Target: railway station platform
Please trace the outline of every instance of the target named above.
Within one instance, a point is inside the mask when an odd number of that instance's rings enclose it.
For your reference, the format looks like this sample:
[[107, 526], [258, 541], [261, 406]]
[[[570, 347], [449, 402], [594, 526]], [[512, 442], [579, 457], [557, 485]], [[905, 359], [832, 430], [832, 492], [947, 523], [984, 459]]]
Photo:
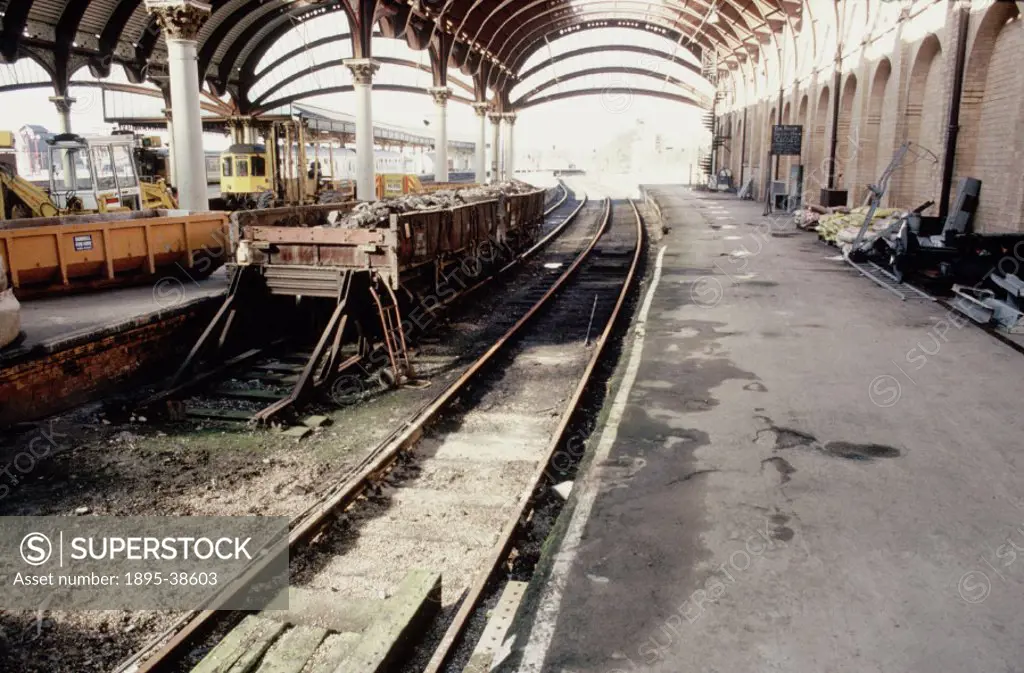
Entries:
[[1019, 398], [1024, 356], [936, 303], [900, 299], [858, 274], [811, 234], [796, 231], [787, 216], [773, 223], [760, 215], [763, 205], [666, 185], [645, 190], [660, 211], [666, 234], [652, 237], [649, 272], [598, 429], [559, 525], [561, 530], [531, 584], [504, 671], [565, 673], [740, 671], [830, 672], [1016, 670], [1024, 652], [1024, 626], [1018, 616], [1024, 569], [1016, 560], [1024, 544]]
[[0, 352], [0, 426], [41, 418], [98, 398], [134, 377], [170, 362], [190, 347], [199, 331], [220, 304], [229, 284], [223, 267], [204, 279], [189, 278], [186, 274], [168, 275], [143, 285], [21, 301], [21, 329], [24, 338]]

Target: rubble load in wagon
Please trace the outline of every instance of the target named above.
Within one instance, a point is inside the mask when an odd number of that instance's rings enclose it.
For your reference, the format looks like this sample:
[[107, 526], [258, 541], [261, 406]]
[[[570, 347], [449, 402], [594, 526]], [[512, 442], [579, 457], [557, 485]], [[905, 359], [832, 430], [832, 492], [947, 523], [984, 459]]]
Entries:
[[385, 226], [392, 214], [402, 214], [411, 212], [453, 208], [468, 204], [496, 199], [503, 194], [507, 196], [537, 191], [535, 187], [519, 181], [509, 181], [494, 185], [475, 185], [464, 189], [444, 190], [426, 194], [410, 194], [379, 201], [359, 203], [348, 212], [334, 218], [330, 226], [341, 228], [375, 228]]

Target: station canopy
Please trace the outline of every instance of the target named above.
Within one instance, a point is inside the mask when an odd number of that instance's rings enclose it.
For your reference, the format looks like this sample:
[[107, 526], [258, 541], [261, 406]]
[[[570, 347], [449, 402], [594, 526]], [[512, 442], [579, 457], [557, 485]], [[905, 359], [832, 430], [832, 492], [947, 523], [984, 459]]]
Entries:
[[[558, 97], [587, 93], [597, 84], [608, 88], [606, 76], [656, 77], [662, 95], [708, 107], [708, 93], [697, 80], [712, 81], [721, 70], [739, 67], [757, 57], [760, 47], [786, 28], [798, 29], [803, 2], [791, 0], [211, 0], [211, 13], [197, 33], [199, 71], [208, 95], [234, 114], [258, 114], [316, 95], [352, 90], [351, 76], [342, 62], [349, 58], [374, 58], [383, 65], [374, 82], [375, 89], [424, 93], [429, 87], [448, 86], [458, 102], [497, 100], [506, 108], [525, 107]], [[167, 91], [165, 32], [142, 0], [7, 0], [0, 16], [0, 59], [9, 66], [29, 58], [44, 70], [49, 83], [9, 74], [0, 79], [0, 91], [49, 85], [61, 96], [86, 71], [95, 80], [122, 69], [131, 84], [151, 83]], [[568, 74], [581, 81], [578, 87], [553, 91], [551, 82], [566, 82]], [[637, 57], [607, 61], [601, 53], [633, 51]], [[636, 38], [625, 41], [611, 35], [625, 31]], [[593, 32], [592, 40], [566, 38]]]

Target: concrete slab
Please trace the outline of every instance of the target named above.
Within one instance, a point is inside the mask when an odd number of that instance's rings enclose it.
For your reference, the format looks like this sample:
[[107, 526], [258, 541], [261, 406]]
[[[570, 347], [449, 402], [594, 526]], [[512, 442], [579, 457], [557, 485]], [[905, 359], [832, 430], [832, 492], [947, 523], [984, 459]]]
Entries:
[[[504, 670], [568, 672], [785, 671], [795, 673], [897, 671], [1017, 670], [1024, 651], [1024, 629], [1016, 603], [1024, 588], [1024, 564], [1014, 563], [1024, 544], [1020, 401], [1024, 356], [934, 303], [902, 302], [846, 266], [812, 235], [791, 236], [787, 217], [773, 224], [761, 217], [762, 204], [662, 187], [654, 193], [669, 233], [654, 240], [651, 258], [661, 266], [648, 277], [640, 310], [649, 320], [628, 337], [592, 462], [577, 481], [563, 519], [564, 534], [545, 560], [531, 598], [533, 617], [517, 625], [517, 647]], [[727, 235], [718, 228], [713, 204], [725, 208], [739, 225]]]
[[209, 652], [193, 670], [193, 673], [249, 673], [255, 670], [264, 654], [273, 644], [277, 638], [286, 628], [284, 624], [250, 615], [248, 616]]
[[297, 626], [288, 631], [275, 642], [269, 649], [260, 664], [257, 673], [300, 673], [313, 656], [328, 634], [326, 630], [317, 627]]
[[25, 301], [21, 302], [21, 323], [26, 336], [19, 349], [30, 349], [94, 332], [156, 313], [162, 313], [182, 307], [192, 302], [223, 294], [227, 291], [226, 271], [221, 268], [202, 281], [168, 276], [140, 286]]
[[425, 570], [414, 570], [409, 572], [388, 604], [388, 610], [380, 615], [366, 631], [347, 657], [333, 673], [380, 673], [396, 669], [396, 663], [414, 643], [417, 635], [427, 629], [437, 612], [441, 596], [441, 575]]

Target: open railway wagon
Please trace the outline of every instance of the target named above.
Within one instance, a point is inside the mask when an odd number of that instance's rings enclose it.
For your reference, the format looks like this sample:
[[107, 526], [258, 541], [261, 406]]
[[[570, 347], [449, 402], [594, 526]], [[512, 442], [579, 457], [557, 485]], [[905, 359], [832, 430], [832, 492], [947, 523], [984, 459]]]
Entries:
[[545, 190], [539, 189], [455, 207], [398, 214], [372, 228], [346, 228], [330, 226], [354, 207], [354, 203], [290, 207], [233, 213], [232, 238], [237, 243], [230, 290], [224, 302], [171, 381], [161, 400], [179, 397], [203, 383], [278, 349], [302, 367], [293, 369], [288, 394], [251, 415], [250, 422], [268, 423], [331, 385], [341, 374], [376, 371], [385, 383], [395, 385], [414, 376], [408, 350], [417, 330], [431, 323], [436, 311], [498, 268], [536, 240], [544, 217]]
[[10, 286], [18, 297], [24, 299], [73, 291], [125, 286], [156, 279], [163, 275], [195, 280], [207, 277], [224, 263], [228, 250], [227, 215], [221, 212], [192, 212], [151, 208], [151, 210], [18, 219], [0, 223], [0, 258], [4, 263]]

